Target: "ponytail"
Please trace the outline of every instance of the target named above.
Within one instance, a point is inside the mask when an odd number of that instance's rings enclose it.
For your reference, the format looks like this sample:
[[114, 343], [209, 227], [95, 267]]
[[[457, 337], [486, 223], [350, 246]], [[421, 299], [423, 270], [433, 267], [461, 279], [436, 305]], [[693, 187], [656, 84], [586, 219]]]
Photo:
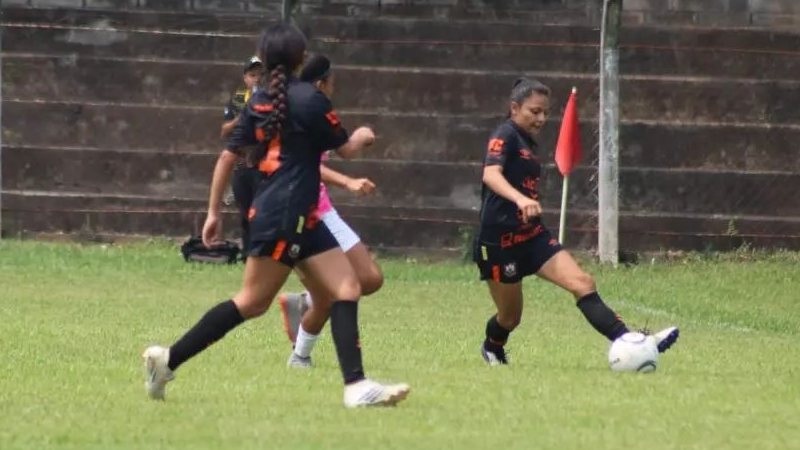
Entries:
[[278, 158], [278, 154], [267, 153], [276, 144], [280, 144], [281, 133], [289, 114], [288, 88], [289, 78], [303, 62], [306, 49], [306, 37], [294, 26], [287, 23], [278, 23], [267, 27], [262, 34], [259, 44], [259, 56], [265, 68], [260, 81], [260, 87], [266, 95], [268, 103], [254, 104], [251, 112], [255, 117], [255, 134], [259, 143], [248, 158], [248, 162], [252, 167], [263, 163], [280, 165], [277, 161], [270, 160], [270, 158]]
[[262, 75], [261, 84], [271, 101], [270, 106], [262, 105], [261, 111], [255, 111], [260, 117], [256, 124], [256, 136], [261, 144], [249, 155], [248, 164], [255, 167], [265, 156], [269, 145], [275, 138], [279, 138], [288, 114], [287, 71], [285, 65], [277, 65], [274, 69]]

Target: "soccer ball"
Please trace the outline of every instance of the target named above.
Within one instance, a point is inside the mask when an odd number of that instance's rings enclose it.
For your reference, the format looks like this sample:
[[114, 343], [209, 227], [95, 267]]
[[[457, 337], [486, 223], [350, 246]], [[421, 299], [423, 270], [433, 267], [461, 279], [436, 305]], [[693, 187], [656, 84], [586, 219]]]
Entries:
[[639, 372], [646, 373], [655, 371], [657, 366], [658, 354], [658, 350], [654, 337], [637, 332], [629, 332], [616, 339], [611, 345], [608, 355], [609, 366], [612, 371], [625, 372]]

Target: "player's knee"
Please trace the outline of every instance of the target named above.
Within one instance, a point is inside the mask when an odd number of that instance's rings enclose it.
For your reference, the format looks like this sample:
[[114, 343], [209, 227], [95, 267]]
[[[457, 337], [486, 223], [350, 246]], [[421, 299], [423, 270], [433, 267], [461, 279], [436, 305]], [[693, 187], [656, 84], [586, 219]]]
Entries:
[[575, 279], [572, 291], [573, 295], [577, 298], [581, 298], [591, 293], [596, 291], [596, 286], [594, 278], [590, 275], [582, 271]]
[[241, 292], [234, 298], [237, 308], [244, 319], [250, 319], [258, 317], [264, 314], [268, 309], [272, 299], [268, 299], [254, 295], [253, 293]]
[[361, 286], [357, 276], [350, 276], [341, 280], [334, 294], [334, 298], [338, 300], [351, 300], [358, 299], [361, 295]]
[[310, 310], [313, 314], [318, 316], [327, 318], [330, 314], [332, 303], [331, 301], [319, 301], [321, 302], [314, 301], [312, 306]]
[[362, 295], [365, 296], [375, 293], [382, 287], [384, 280], [383, 276], [379, 268], [373, 266], [370, 271], [360, 276], [360, 280]]

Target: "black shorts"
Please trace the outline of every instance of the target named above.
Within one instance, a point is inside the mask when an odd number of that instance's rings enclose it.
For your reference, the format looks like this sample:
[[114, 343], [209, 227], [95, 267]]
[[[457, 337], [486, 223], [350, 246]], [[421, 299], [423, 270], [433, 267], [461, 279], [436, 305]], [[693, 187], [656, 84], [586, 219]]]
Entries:
[[248, 251], [248, 256], [267, 256], [291, 268], [301, 261], [334, 248], [339, 248], [339, 244], [323, 222], [319, 222], [313, 229], [304, 229], [302, 233], [296, 234], [287, 239], [275, 239], [264, 241], [251, 240]]
[[546, 262], [563, 248], [560, 244], [543, 225], [539, 224], [526, 231], [500, 232], [501, 231], [482, 230], [476, 238], [473, 250], [473, 258], [479, 269], [481, 280], [493, 280], [500, 283], [509, 284], [517, 283], [527, 276], [537, 273]]
[[240, 221], [242, 244], [242, 251], [244, 255], [248, 255], [248, 250], [250, 238], [250, 226], [248, 216], [248, 212], [253, 202], [253, 200], [258, 184], [262, 178], [262, 174], [257, 169], [238, 166], [234, 170], [231, 182], [232, 189], [236, 203], [240, 213]]

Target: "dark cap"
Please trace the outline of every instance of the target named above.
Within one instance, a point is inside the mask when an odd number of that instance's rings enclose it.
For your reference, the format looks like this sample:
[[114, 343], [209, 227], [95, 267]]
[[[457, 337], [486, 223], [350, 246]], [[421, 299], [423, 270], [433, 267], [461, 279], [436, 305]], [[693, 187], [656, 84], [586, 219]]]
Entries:
[[321, 80], [325, 80], [330, 76], [331, 70], [331, 63], [329, 59], [322, 55], [316, 55], [309, 59], [309, 60], [303, 68], [300, 75], [300, 79], [303, 81], [312, 83]]
[[257, 56], [253, 56], [249, 58], [245, 61], [243, 73], [244, 72], [245, 73], [257, 67], [262, 67], [263, 65], [261, 59]]

